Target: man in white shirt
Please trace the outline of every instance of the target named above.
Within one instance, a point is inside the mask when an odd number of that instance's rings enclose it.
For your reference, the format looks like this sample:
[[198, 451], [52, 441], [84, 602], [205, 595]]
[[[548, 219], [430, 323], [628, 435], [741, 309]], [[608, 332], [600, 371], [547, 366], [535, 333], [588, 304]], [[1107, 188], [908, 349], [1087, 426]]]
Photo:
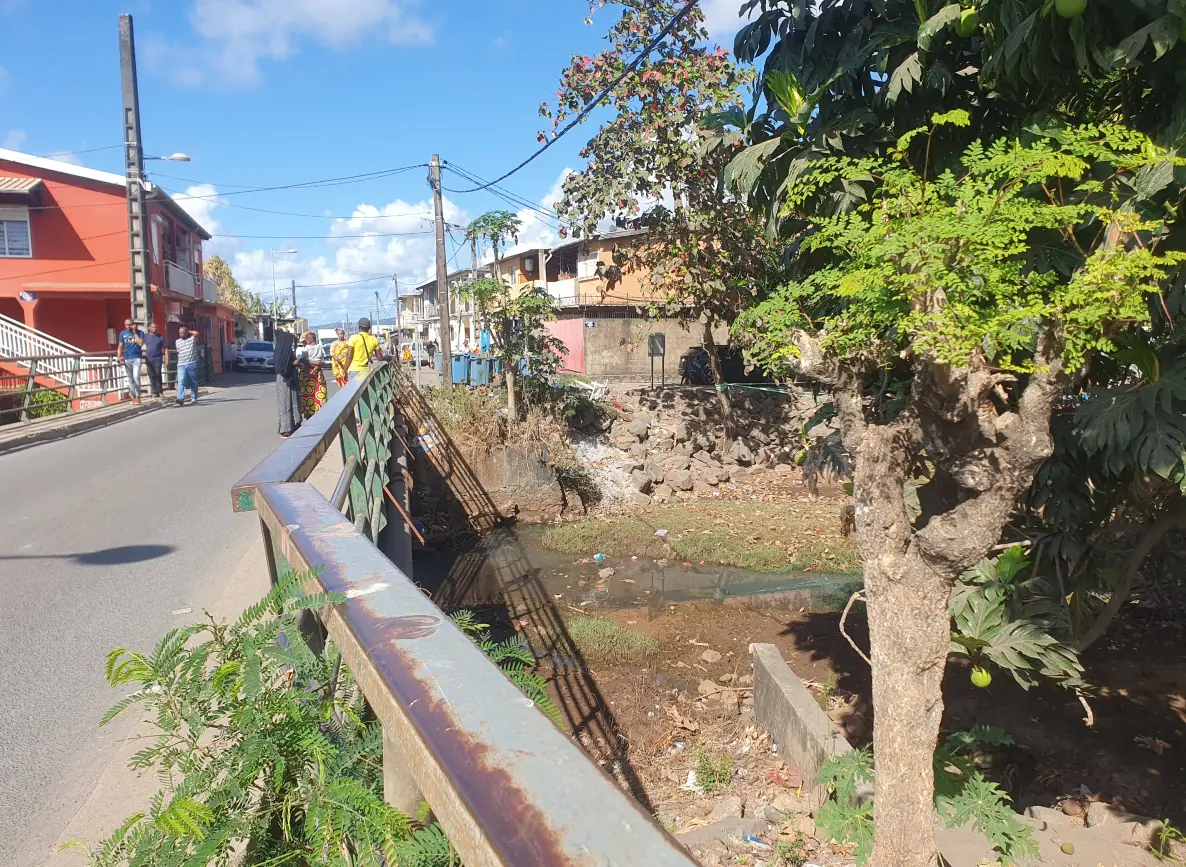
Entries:
[[183, 325], [179, 327], [175, 348], [177, 356], [177, 391], [176, 402], [179, 407], [185, 403], [184, 395], [188, 387], [192, 395], [192, 403], [196, 404], [198, 400], [198, 347], [197, 336]]

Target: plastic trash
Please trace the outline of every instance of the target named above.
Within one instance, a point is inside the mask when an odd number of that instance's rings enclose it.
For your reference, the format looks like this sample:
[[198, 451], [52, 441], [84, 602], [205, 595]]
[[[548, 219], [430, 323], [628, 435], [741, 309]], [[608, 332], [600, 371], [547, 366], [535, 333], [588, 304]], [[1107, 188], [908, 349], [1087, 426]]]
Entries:
[[594, 555], [593, 560], [598, 563], [604, 562], [606, 558], [603, 553], [598, 553]]
[[702, 794], [706, 791], [702, 786], [698, 784], [695, 771], [691, 769], [688, 773], [687, 781], [679, 787], [682, 790], [694, 792], [698, 794]]
[[668, 532], [666, 529], [659, 529], [655, 531], [655, 536], [660, 537], [665, 537]]
[[767, 848], [772, 848], [770, 843], [755, 835], [745, 834], [747, 835], [742, 835], [741, 839], [745, 842], [758, 845]]

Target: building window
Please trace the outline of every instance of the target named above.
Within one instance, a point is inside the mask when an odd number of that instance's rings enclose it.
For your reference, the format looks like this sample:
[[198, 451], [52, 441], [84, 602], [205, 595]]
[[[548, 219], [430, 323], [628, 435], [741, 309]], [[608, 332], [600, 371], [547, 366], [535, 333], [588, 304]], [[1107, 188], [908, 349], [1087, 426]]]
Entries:
[[583, 251], [577, 263], [577, 274], [578, 278], [583, 279], [593, 278], [597, 276], [597, 269], [600, 261], [598, 251]]
[[512, 266], [510, 272], [510, 276], [512, 285], [517, 285], [519, 282], [519, 268], [516, 266]]
[[0, 210], [0, 257], [27, 258], [32, 258], [30, 227], [28, 212], [26, 208], [5, 208]]

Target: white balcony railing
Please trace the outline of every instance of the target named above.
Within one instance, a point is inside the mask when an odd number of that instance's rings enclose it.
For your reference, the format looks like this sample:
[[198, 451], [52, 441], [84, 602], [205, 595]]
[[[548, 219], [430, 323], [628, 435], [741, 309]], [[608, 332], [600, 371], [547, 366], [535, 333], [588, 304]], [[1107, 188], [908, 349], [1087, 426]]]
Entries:
[[165, 288], [171, 292], [193, 298], [197, 297], [197, 281], [194, 275], [172, 262], [165, 262]]

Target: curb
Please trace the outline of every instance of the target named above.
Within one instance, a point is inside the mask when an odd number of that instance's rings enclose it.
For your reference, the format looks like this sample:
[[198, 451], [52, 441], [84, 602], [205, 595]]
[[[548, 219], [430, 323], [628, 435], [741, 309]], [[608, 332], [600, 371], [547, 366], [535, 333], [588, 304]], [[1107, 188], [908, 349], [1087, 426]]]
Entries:
[[67, 438], [80, 433], [117, 423], [126, 419], [165, 408], [166, 403], [132, 405], [122, 412], [99, 415], [93, 418], [88, 418], [84, 415], [77, 418], [76, 423], [33, 430], [13, 438], [0, 440], [0, 454], [25, 448], [42, 443]]

